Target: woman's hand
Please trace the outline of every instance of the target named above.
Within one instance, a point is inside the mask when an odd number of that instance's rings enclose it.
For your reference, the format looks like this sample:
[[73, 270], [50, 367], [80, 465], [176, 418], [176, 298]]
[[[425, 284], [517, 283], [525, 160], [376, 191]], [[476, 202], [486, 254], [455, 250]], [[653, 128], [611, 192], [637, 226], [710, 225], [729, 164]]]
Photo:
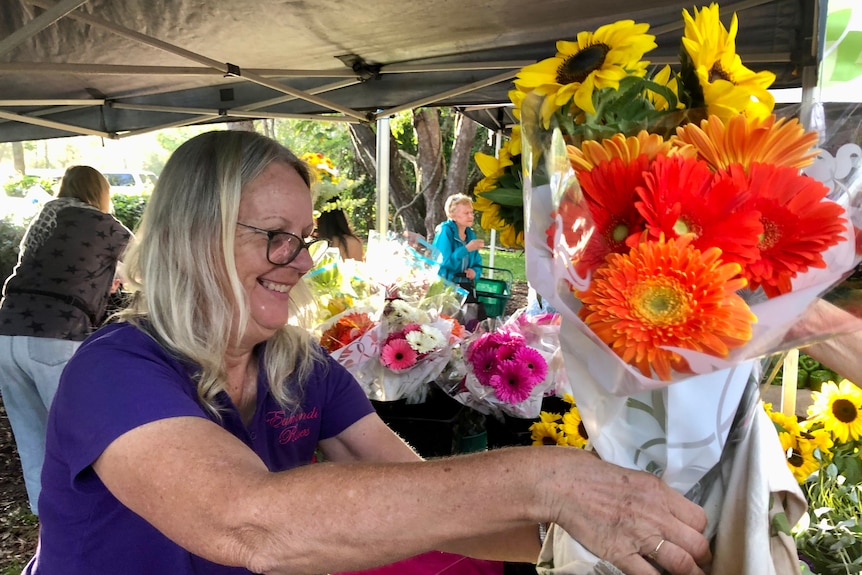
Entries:
[[472, 280], [470, 281], [475, 280], [476, 276], [476, 274], [475, 270], [471, 268], [467, 268], [464, 273], [467, 279]]
[[476, 251], [480, 249], [484, 248], [485, 244], [484, 240], [480, 239], [474, 239], [466, 244], [466, 249], [470, 252]]
[[[564, 465], [556, 465], [558, 471], [546, 477], [555, 484], [548, 487], [548, 493], [562, 494], [562, 499], [551, 505], [559, 509], [555, 522], [594, 554], [610, 562], [628, 575], [657, 575], [657, 566], [674, 575], [703, 575], [711, 560], [708, 541], [702, 534], [706, 526], [706, 515], [701, 507], [691, 502], [657, 478], [647, 473], [622, 468], [594, 458], [574, 457]], [[579, 487], [576, 494], [570, 489], [574, 476]]]

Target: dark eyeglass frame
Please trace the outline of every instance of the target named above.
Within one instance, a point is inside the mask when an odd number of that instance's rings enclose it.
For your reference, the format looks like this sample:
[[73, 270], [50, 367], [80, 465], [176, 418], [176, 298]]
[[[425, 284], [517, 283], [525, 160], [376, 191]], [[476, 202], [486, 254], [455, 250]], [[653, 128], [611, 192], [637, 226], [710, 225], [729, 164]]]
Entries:
[[[317, 238], [313, 237], [304, 239], [290, 232], [263, 229], [240, 222], [236, 222], [237, 225], [267, 236], [267, 246], [266, 255], [268, 262], [274, 265], [281, 266], [289, 265], [297, 258], [303, 249], [309, 250], [309, 254], [316, 265], [330, 243], [324, 238]], [[273, 240], [280, 236], [288, 236], [296, 239], [298, 243], [296, 248], [287, 261], [283, 262], [276, 262], [271, 259], [270, 253]], [[325, 244], [322, 249], [316, 252], [318, 256], [316, 259], [309, 248], [313, 245], [321, 242]]]

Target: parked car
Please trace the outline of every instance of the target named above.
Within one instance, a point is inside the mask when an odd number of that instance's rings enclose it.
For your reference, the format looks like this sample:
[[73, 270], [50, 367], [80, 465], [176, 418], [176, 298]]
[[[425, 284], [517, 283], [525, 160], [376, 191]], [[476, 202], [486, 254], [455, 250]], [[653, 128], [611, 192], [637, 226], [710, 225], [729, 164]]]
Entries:
[[146, 195], [151, 192], [157, 180], [157, 176], [153, 173], [148, 171], [134, 170], [126, 171], [101, 171], [110, 184], [112, 194], [135, 195]]

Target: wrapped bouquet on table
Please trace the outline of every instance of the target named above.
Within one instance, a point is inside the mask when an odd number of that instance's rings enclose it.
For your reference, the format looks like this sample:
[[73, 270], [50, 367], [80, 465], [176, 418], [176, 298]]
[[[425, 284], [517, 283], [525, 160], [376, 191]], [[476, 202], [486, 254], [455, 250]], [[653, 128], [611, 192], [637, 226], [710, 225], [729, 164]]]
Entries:
[[[759, 405], [760, 358], [837, 333], [798, 329], [797, 323], [815, 301], [858, 264], [855, 233], [857, 183], [835, 191], [802, 170], [816, 164], [818, 133], [807, 132], [795, 118], [774, 115], [770, 73], [749, 71], [735, 53], [736, 16], [727, 29], [720, 21], [717, 4], [683, 13], [685, 24], [679, 75], [667, 67], [650, 76], [643, 55], [656, 46], [647, 25], [624, 20], [578, 35], [576, 42], [558, 42], [556, 57], [523, 68], [517, 76], [512, 99], [520, 113], [525, 195], [527, 272], [530, 283], [562, 316], [560, 343], [571, 392], [594, 450], [606, 461], [653, 473], [706, 508], [714, 557], [713, 572], [757, 575], [798, 572], [798, 560], [789, 528], [805, 511], [805, 500], [784, 463], [776, 435]], [[611, 569], [562, 530], [554, 526], [540, 555], [540, 573], [563, 574], [607, 572]]]
[[552, 314], [529, 316], [523, 313], [516, 313], [498, 327], [487, 329], [496, 323], [490, 319], [464, 340], [460, 361], [447, 372], [447, 379], [438, 381], [447, 393], [463, 404], [480, 413], [494, 416], [501, 419], [505, 416], [526, 419], [537, 418], [540, 412], [543, 396], [555, 394], [562, 373], [558, 339], [560, 322], [559, 316]]
[[373, 278], [376, 289], [366, 290], [375, 296], [364, 301], [362, 306], [355, 306], [333, 316], [319, 326], [321, 343], [335, 359], [356, 377], [370, 399], [378, 401], [404, 400], [408, 403], [423, 403], [430, 386], [443, 371], [449, 361], [453, 348], [459, 345], [464, 333], [463, 327], [447, 313], [458, 309], [460, 295], [436, 275], [433, 262], [421, 256], [400, 239], [371, 237], [366, 262], [354, 264], [363, 268], [362, 277]]

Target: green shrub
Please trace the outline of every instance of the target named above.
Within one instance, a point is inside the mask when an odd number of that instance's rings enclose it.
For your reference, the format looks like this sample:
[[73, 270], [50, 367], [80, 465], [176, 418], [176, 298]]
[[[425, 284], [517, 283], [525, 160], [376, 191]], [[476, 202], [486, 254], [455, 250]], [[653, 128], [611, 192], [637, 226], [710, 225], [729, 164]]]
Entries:
[[139, 223], [149, 196], [139, 195], [118, 195], [111, 196], [114, 209], [114, 216], [130, 230], [135, 231]]
[[26, 197], [28, 191], [32, 186], [37, 185], [41, 186], [48, 194], [55, 195], [55, 189], [54, 191], [55, 182], [51, 179], [34, 176], [23, 175], [16, 179], [7, 181], [4, 185], [4, 190], [7, 196], [22, 198]]
[[25, 227], [14, 222], [9, 216], [0, 221], [0, 282], [4, 281], [12, 272], [18, 260], [19, 247], [26, 229]]

